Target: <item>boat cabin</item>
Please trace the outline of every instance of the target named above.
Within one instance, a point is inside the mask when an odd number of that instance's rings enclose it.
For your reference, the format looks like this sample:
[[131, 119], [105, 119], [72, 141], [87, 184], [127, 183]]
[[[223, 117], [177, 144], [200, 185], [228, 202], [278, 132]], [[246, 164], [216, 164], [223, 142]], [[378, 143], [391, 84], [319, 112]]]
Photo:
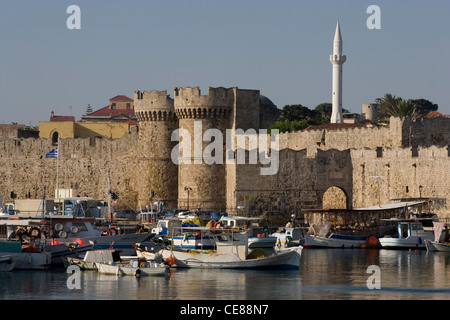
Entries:
[[387, 225], [388, 230], [390, 230], [394, 237], [401, 239], [405, 239], [412, 236], [419, 236], [426, 233], [423, 226], [422, 222], [418, 221], [407, 220], [397, 219], [386, 219], [385, 221]]

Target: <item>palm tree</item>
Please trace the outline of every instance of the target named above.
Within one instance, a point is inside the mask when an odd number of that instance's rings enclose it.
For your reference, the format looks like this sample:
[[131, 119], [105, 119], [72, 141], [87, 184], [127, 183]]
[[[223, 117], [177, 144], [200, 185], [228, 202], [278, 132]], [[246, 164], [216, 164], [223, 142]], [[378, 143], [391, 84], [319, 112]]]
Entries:
[[406, 117], [410, 117], [414, 118], [417, 117], [416, 109], [416, 105], [410, 100], [405, 100], [389, 93], [384, 95], [384, 97], [376, 99], [376, 103], [379, 105], [378, 111], [378, 115], [380, 119], [392, 117], [398, 117], [402, 119]]
[[416, 108], [416, 104], [412, 103], [411, 99], [407, 100], [400, 99], [391, 109], [387, 110], [389, 115], [394, 117], [398, 117], [402, 119], [406, 117], [416, 118], [417, 117]]

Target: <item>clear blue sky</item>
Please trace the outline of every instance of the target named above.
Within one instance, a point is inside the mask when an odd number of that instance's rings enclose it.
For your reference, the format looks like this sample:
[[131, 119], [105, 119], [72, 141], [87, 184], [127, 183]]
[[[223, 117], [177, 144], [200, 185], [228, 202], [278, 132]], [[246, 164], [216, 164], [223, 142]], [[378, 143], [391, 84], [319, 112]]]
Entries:
[[[339, 17], [347, 62], [344, 66], [343, 106], [354, 112], [361, 112], [361, 105], [389, 93], [405, 98], [424, 98], [438, 104], [441, 113], [450, 114], [450, 0], [392, 0], [388, 1], [342, 0], [219, 0], [131, 0], [127, 1], [59, 0], [0, 0], [1, 124], [14, 122], [37, 125], [39, 121], [48, 121], [52, 109], [58, 115], [74, 115], [78, 121], [89, 103], [95, 109], [107, 106], [109, 98], [122, 93], [132, 98], [135, 90], [167, 90], [173, 97], [173, 89], [178, 86], [200, 86], [205, 95], [209, 86], [237, 87], [248, 89], [258, 89], [280, 108], [287, 104], [302, 104], [311, 108], [323, 102], [331, 102], [331, 81], [332, 67], [329, 61], [336, 22]], [[81, 30], [70, 30], [66, 28], [67, 7], [74, 4], [81, 8]], [[381, 8], [381, 30], [370, 30], [366, 27], [367, 7], [374, 4]]]

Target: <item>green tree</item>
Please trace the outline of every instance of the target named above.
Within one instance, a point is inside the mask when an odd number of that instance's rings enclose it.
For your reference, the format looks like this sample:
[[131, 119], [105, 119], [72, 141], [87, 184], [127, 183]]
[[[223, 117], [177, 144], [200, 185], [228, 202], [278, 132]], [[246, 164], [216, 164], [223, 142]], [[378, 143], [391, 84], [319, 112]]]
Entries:
[[315, 107], [314, 111], [321, 113], [323, 112], [324, 113], [328, 115], [331, 115], [332, 111], [332, 103], [321, 103]]
[[390, 115], [390, 111], [388, 110], [392, 110], [396, 106], [398, 102], [402, 100], [401, 98], [391, 94], [392, 93], [388, 93], [383, 96], [385, 97], [375, 99], [375, 101], [378, 105], [378, 118], [381, 120], [388, 120], [388, 119]]
[[291, 132], [303, 130], [310, 126], [324, 123], [329, 122], [329, 118], [323, 118], [322, 113], [315, 110], [312, 110], [300, 104], [295, 105], [287, 105], [281, 110], [281, 114], [276, 123], [268, 129], [278, 129], [280, 133], [287, 132]]
[[388, 110], [388, 114], [393, 117], [398, 117], [402, 119], [406, 117], [416, 118], [417, 116], [416, 110], [416, 106], [412, 101], [411, 99], [407, 100], [400, 99], [392, 108]]
[[412, 103], [416, 105], [416, 112], [418, 115], [425, 116], [429, 114], [429, 113], [433, 111], [437, 111], [438, 107], [438, 105], [426, 99], [420, 98], [422, 99], [415, 99], [411, 100]]

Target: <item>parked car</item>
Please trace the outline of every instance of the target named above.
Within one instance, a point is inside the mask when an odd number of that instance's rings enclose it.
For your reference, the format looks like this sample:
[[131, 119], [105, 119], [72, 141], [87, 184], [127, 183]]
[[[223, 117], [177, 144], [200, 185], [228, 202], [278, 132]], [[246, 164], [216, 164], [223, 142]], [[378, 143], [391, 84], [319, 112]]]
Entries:
[[115, 214], [115, 218], [118, 218], [130, 220], [136, 220], [137, 218], [137, 213], [135, 210], [129, 209], [120, 209], [122, 210], [118, 210]]

